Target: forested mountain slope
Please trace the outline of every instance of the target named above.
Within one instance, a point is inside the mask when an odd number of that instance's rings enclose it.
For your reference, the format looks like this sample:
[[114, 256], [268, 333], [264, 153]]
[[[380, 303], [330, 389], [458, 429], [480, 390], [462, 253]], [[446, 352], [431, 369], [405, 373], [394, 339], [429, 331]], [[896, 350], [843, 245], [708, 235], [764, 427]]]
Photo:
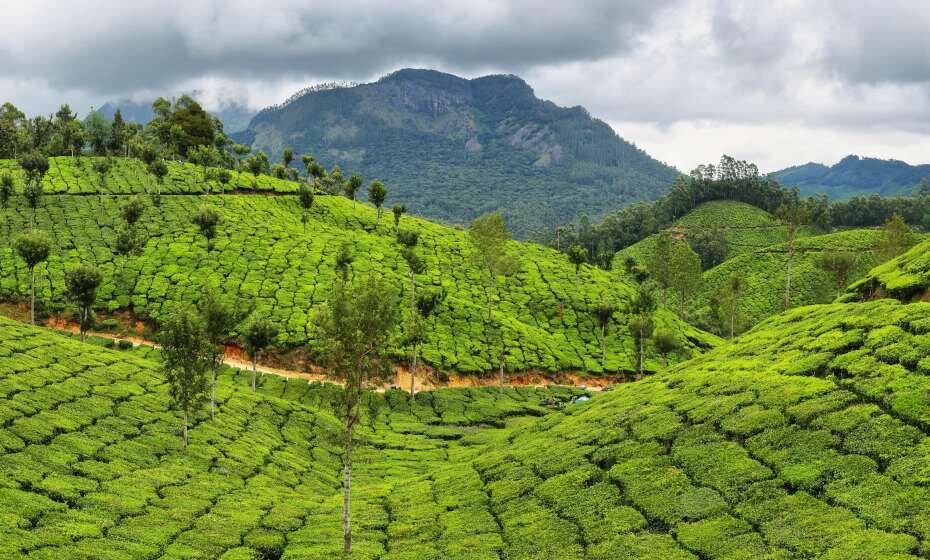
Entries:
[[923, 179], [930, 180], [930, 164], [910, 165], [900, 160], [888, 160], [850, 155], [831, 166], [815, 163], [811, 163], [787, 168], [772, 174], [786, 186], [797, 186], [803, 195], [810, 195], [823, 192], [832, 198], [838, 199], [876, 194], [884, 196], [910, 195]]
[[[157, 320], [166, 303], [176, 301], [197, 302], [209, 284], [238, 299], [240, 310], [266, 313], [279, 328], [278, 349], [314, 348], [314, 308], [328, 298], [337, 277], [335, 261], [345, 243], [354, 256], [353, 275], [364, 275], [371, 271], [385, 276], [408, 298], [409, 269], [396, 238], [392, 217], [385, 215], [379, 222], [373, 207], [338, 196], [316, 196], [305, 232], [296, 196], [214, 195], [208, 196], [183, 194], [203, 192], [200, 168], [187, 164], [173, 164], [163, 186], [161, 206], [148, 205], [138, 225], [143, 243], [138, 255], [119, 256], [114, 253], [125, 195], [82, 196], [100, 191], [121, 193], [153, 190], [136, 162], [118, 160], [103, 182], [87, 162], [79, 164], [69, 158], [55, 158], [45, 181], [51, 192], [74, 194], [45, 195], [36, 213], [35, 226], [51, 234], [53, 245], [49, 262], [39, 266], [39, 298], [51, 312], [65, 311], [64, 270], [82, 262], [97, 265], [105, 276], [97, 299], [101, 311], [131, 311], [136, 318]], [[430, 335], [422, 351], [426, 362], [441, 372], [482, 373], [496, 368], [503, 336], [506, 368], [512, 371], [539, 370], [546, 371], [618, 372], [635, 370], [634, 348], [621, 311], [633, 295], [634, 286], [594, 267], [583, 266], [578, 274], [562, 253], [538, 245], [514, 242], [510, 247], [521, 263], [519, 273], [499, 285], [493, 322], [487, 320], [485, 276], [475, 263], [467, 233], [405, 215], [400, 228], [420, 232], [419, 248], [427, 270], [417, 278], [421, 288], [443, 289], [447, 296], [429, 322]], [[29, 292], [29, 271], [12, 249], [16, 236], [31, 226], [32, 212], [17, 195], [3, 214], [0, 241], [0, 298], [22, 300]], [[715, 344], [717, 338], [690, 326], [663, 310], [658, 313], [658, 326], [672, 332], [684, 347], [671, 358], [678, 361]], [[209, 203], [217, 208], [222, 218], [211, 251], [191, 220], [201, 205]], [[606, 361], [601, 359], [600, 329], [594, 316], [597, 306], [606, 302], [619, 308], [609, 323]], [[297, 184], [261, 176], [254, 188], [275, 193], [294, 192]], [[251, 176], [233, 174], [232, 183], [251, 190]], [[651, 356], [647, 369], [659, 368], [661, 359]]]
[[605, 123], [592, 117], [581, 107], [563, 108], [537, 98], [528, 84], [514, 76], [495, 75], [469, 80], [435, 71], [404, 69], [369, 84], [304, 91], [282, 105], [263, 110], [237, 138], [276, 157], [286, 147], [315, 155], [327, 168], [335, 164], [387, 182], [393, 200], [404, 202], [416, 213], [447, 222], [463, 224], [488, 211], [502, 210], [517, 235], [525, 237], [536, 231], [575, 220], [583, 214], [593, 218], [633, 201], [652, 199], [666, 191], [677, 172], [621, 138]]

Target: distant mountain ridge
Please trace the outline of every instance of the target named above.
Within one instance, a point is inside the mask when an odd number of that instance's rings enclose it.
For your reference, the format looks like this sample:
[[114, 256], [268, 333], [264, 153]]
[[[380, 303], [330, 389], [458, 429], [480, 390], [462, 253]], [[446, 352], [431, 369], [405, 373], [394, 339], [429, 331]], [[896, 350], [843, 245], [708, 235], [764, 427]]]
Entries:
[[930, 164], [913, 165], [897, 160], [887, 160], [849, 155], [831, 167], [818, 163], [809, 163], [780, 170], [771, 174], [787, 186], [797, 186], [804, 196], [822, 192], [832, 198], [840, 199], [860, 195], [866, 196], [877, 193], [883, 196], [909, 195], [924, 177], [930, 180]]
[[367, 180], [378, 178], [388, 183], [390, 202], [403, 202], [414, 212], [450, 223], [465, 224], [486, 211], [503, 210], [513, 231], [521, 238], [586, 215], [593, 219], [630, 202], [656, 198], [666, 191], [678, 172], [618, 136], [609, 125], [593, 117], [582, 107], [565, 108], [537, 98], [529, 84], [514, 75], [496, 75], [467, 79], [432, 70], [403, 69], [370, 84], [311, 88], [280, 105], [261, 110], [237, 139], [265, 151], [277, 161], [284, 147], [315, 155], [327, 168], [337, 163], [345, 172], [358, 171]]

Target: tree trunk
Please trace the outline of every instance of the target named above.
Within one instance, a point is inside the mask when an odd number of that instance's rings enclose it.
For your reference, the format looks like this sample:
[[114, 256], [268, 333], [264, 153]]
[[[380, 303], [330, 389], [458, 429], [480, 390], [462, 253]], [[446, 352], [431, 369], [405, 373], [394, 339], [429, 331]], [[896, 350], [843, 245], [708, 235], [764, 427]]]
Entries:
[[346, 431], [344, 466], [344, 476], [343, 485], [344, 489], [343, 506], [343, 524], [344, 546], [344, 554], [351, 553], [352, 539], [350, 508], [351, 482], [351, 475], [353, 426], [351, 422], [347, 422]]
[[731, 311], [730, 324], [730, 339], [734, 338], [735, 324], [735, 311], [733, 311], [732, 313]]
[[644, 363], [645, 343], [644, 336], [641, 330], [638, 336], [639, 336], [639, 362], [638, 366], [639, 374], [642, 375], [644, 371]]
[[31, 323], [34, 327], [35, 323], [35, 267], [33, 266], [31, 270], [31, 280], [30, 303], [30, 313]]
[[186, 449], [188, 446], [188, 412], [186, 407], [183, 412], [183, 447]]
[[84, 343], [86, 334], [87, 317], [88, 313], [87, 310], [81, 310], [81, 317], [80, 332], [81, 342]]
[[256, 364], [257, 354], [252, 360], [252, 372], [251, 387], [253, 391], [253, 393], [256, 389]]
[[216, 377], [216, 360], [214, 360], [213, 366], [211, 370], [212, 374], [211, 383], [211, 390], [210, 411], [210, 415], [212, 421], [215, 415], [215, 399]]
[[500, 384], [499, 385], [499, 390], [500, 394], [503, 394], [504, 388], [504, 360], [502, 355], [500, 360], [499, 379]]
[[493, 300], [495, 279], [493, 272], [490, 275], [489, 289], [488, 298], [488, 320], [491, 321], [492, 317]]
[[410, 384], [410, 394], [412, 400], [415, 395], [415, 387], [417, 367], [418, 349], [418, 345], [414, 343], [413, 348], [413, 353], [412, 368], [410, 372], [411, 379]]
[[601, 339], [602, 361], [602, 367], [605, 367], [606, 359], [606, 326], [601, 328]]
[[787, 264], [786, 281], [785, 298], [784, 305], [786, 310], [790, 308], [790, 299], [791, 277], [792, 268], [793, 252], [793, 242], [789, 244], [789, 250]]

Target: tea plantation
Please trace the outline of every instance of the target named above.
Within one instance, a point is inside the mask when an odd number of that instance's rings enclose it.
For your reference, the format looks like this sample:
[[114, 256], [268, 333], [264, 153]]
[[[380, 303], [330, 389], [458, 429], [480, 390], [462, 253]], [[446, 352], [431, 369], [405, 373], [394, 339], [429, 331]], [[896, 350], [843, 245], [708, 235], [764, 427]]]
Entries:
[[[884, 300], [865, 304], [836, 304], [799, 308], [770, 319], [733, 342], [662, 373], [594, 396], [591, 401], [548, 413], [537, 404], [547, 392], [537, 389], [444, 390], [419, 394], [412, 405], [400, 391], [368, 395], [355, 463], [353, 510], [357, 536], [352, 558], [379, 559], [819, 559], [922, 559], [930, 531], [930, 500], [926, 469], [930, 456], [930, 305]], [[331, 410], [341, 399], [338, 388], [265, 375], [257, 393], [251, 393], [246, 373], [226, 369], [220, 377], [216, 420], [201, 413], [191, 431], [191, 447], [181, 450], [178, 415], [168, 411], [166, 387], [156, 362], [0, 319], [0, 391], [3, 395], [0, 435], [0, 556], [15, 558], [133, 559], [138, 558], [310, 559], [335, 557], [341, 547], [339, 425]]]
[[[36, 227], [50, 233], [54, 244], [49, 262], [39, 267], [40, 297], [50, 312], [65, 311], [64, 272], [79, 262], [93, 263], [103, 271], [105, 280], [99, 292], [98, 308], [110, 312], [130, 310], [138, 317], [157, 319], [167, 301], [197, 301], [206, 285], [215, 285], [238, 299], [241, 310], [267, 313], [282, 331], [277, 342], [282, 349], [314, 345], [314, 307], [326, 300], [337, 277], [334, 260], [346, 242], [355, 254], [354, 275], [364, 275], [372, 270], [387, 277], [409, 298], [409, 270], [396, 240], [392, 217], [383, 216], [379, 226], [373, 207], [338, 196], [316, 196], [305, 234], [297, 197], [252, 195], [164, 196], [159, 207], [149, 205], [139, 223], [145, 242], [139, 255], [114, 256], [116, 232], [125, 195], [81, 196], [64, 194], [44, 197], [36, 215]], [[506, 365], [511, 370], [610, 372], [634, 370], [633, 345], [619, 312], [608, 329], [608, 354], [603, 362], [594, 310], [605, 301], [622, 309], [635, 291], [630, 282], [620, 281], [600, 269], [585, 265], [578, 274], [563, 254], [541, 246], [514, 242], [511, 247], [520, 260], [520, 271], [503, 283], [495, 304], [495, 319], [501, 323], [507, 348]], [[474, 264], [466, 232], [405, 215], [400, 227], [420, 232], [419, 252], [428, 265], [417, 284], [445, 290], [447, 297], [431, 320], [423, 358], [442, 372], [479, 373], [495, 369], [499, 338], [487, 320], [485, 281], [480, 269]], [[29, 228], [33, 212], [16, 196], [0, 224], [0, 299], [23, 299], [29, 292], [29, 271], [11, 247], [17, 233]], [[681, 360], [716, 344], [718, 340], [661, 310], [657, 323], [675, 334], [684, 346], [672, 359]], [[205, 201], [216, 205], [222, 219], [211, 252], [190, 218]], [[59, 171], [70, 169], [66, 158], [53, 159]], [[654, 357], [646, 366], [655, 371], [662, 362]], [[120, 163], [129, 171], [134, 164]]]
[[927, 297], [930, 292], [930, 239], [914, 246], [911, 250], [900, 256], [876, 267], [861, 279], [850, 286], [842, 299], [852, 301], [862, 297], [873, 297], [878, 294], [896, 298], [905, 301]]

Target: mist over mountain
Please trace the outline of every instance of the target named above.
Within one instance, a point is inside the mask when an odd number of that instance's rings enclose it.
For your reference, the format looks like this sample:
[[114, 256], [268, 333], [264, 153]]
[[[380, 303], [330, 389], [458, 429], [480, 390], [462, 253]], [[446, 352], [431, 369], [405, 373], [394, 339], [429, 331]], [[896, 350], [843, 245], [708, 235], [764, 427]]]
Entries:
[[445, 222], [464, 224], [487, 211], [502, 210], [513, 232], [522, 237], [576, 220], [585, 215], [593, 219], [628, 203], [656, 198], [666, 191], [677, 172], [617, 135], [612, 128], [580, 107], [564, 108], [536, 97], [530, 85], [514, 75], [494, 75], [469, 80], [433, 70], [403, 69], [369, 84], [309, 88], [281, 105], [262, 110], [236, 138], [278, 159], [284, 146], [315, 155], [325, 166], [339, 165], [344, 172], [357, 171], [367, 180], [382, 179], [389, 186], [389, 200], [406, 204], [410, 210]]
[[822, 192], [832, 198], [840, 199], [860, 195], [866, 196], [877, 193], [883, 196], [910, 195], [923, 178], [930, 179], [930, 164], [912, 165], [899, 160], [887, 160], [849, 155], [832, 166], [814, 162], [791, 167], [773, 173], [774, 177], [787, 186], [797, 186], [804, 196]]

